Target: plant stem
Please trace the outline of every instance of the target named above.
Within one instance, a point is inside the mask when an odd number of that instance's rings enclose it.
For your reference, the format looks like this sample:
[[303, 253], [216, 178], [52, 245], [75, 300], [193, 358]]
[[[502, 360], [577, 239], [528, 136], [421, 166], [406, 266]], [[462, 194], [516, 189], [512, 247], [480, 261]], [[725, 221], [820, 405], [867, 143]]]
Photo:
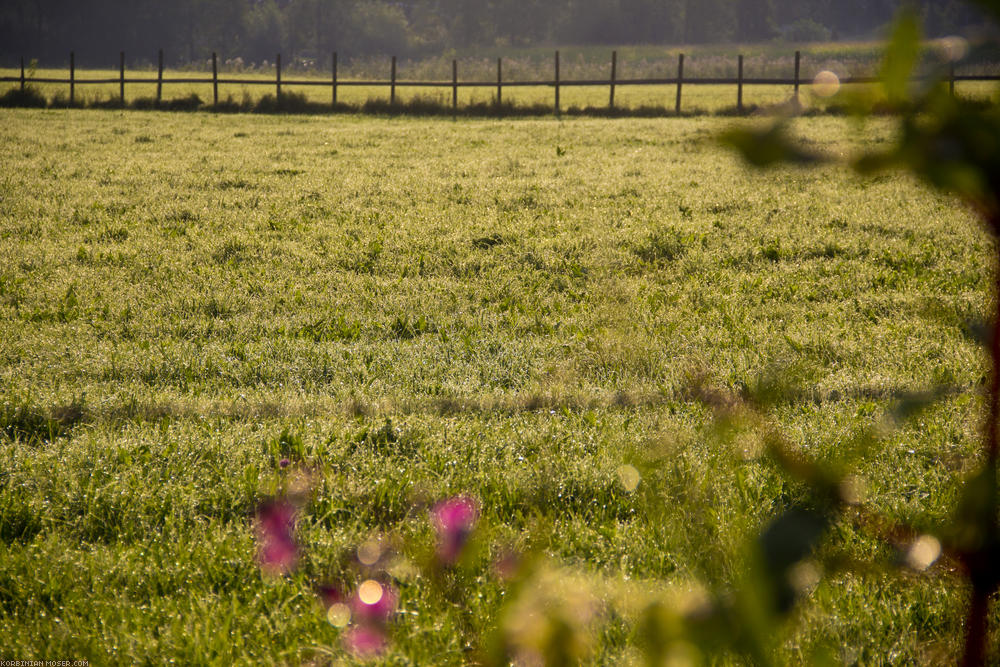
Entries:
[[962, 663], [963, 667], [977, 667], [984, 664], [986, 643], [989, 594], [975, 585], [969, 606], [966, 625], [966, 632], [965, 649]]
[[[988, 412], [986, 427], [986, 465], [995, 469], [998, 455], [998, 427], [1000, 407], [1000, 251], [998, 251], [997, 261], [994, 267], [994, 288], [993, 292], [994, 304], [994, 309], [992, 325], [989, 340], [991, 371]], [[989, 227], [994, 230], [1000, 230], [1000, 214], [991, 218]]]
[[[967, 614], [965, 647], [962, 666], [969, 667], [985, 664], [990, 596], [997, 590], [998, 578], [994, 571], [999, 565], [993, 562], [997, 529], [996, 507], [997, 503], [997, 487], [996, 480], [998, 452], [998, 424], [1000, 420], [1000, 250], [994, 267], [993, 318], [989, 340], [991, 372], [985, 439], [986, 459], [984, 463], [987, 473], [992, 476], [990, 525], [983, 536], [981, 546], [974, 552], [965, 554], [965, 560], [972, 586], [972, 595]], [[989, 216], [989, 227], [996, 233], [1000, 228], [1000, 213]]]

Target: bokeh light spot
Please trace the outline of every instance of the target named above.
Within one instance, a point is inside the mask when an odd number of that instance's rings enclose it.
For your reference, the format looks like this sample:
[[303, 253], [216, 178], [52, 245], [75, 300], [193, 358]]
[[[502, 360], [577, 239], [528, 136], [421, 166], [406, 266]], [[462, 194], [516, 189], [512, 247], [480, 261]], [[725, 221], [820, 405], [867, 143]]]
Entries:
[[843, 501], [848, 504], [859, 504], [865, 501], [867, 494], [867, 484], [864, 478], [856, 475], [849, 475], [842, 480], [839, 486], [840, 495]]
[[920, 535], [912, 544], [908, 550], [905, 557], [906, 564], [913, 569], [919, 571], [923, 571], [929, 568], [938, 558], [941, 554], [942, 549], [940, 541], [932, 535]]
[[382, 554], [382, 549], [380, 544], [375, 540], [368, 540], [360, 545], [357, 550], [358, 561], [367, 566], [372, 566], [379, 560]]
[[416, 566], [407, 559], [400, 557], [396, 557], [386, 566], [386, 572], [396, 579], [402, 581], [416, 578], [420, 573]]
[[820, 97], [830, 97], [839, 92], [840, 86], [840, 80], [837, 74], [828, 70], [822, 70], [814, 78], [812, 89], [813, 93]]
[[816, 563], [808, 560], [796, 564], [790, 570], [788, 575], [789, 581], [793, 588], [801, 594], [807, 594], [814, 590], [819, 583], [821, 578], [821, 572]]
[[350, 623], [351, 617], [351, 612], [348, 605], [341, 603], [335, 603], [329, 607], [327, 614], [327, 618], [330, 624], [336, 627], [341, 628], [345, 627]]
[[949, 36], [938, 40], [937, 45], [942, 57], [949, 62], [956, 62], [962, 60], [968, 53], [969, 49], [969, 45], [967, 40], [959, 36]]
[[358, 593], [358, 597], [361, 602], [368, 605], [372, 605], [376, 604], [381, 600], [384, 593], [381, 584], [373, 580], [366, 580], [359, 586]]
[[670, 645], [665, 655], [663, 665], [670, 667], [693, 667], [704, 662], [702, 654], [694, 644], [686, 641], [674, 641]]
[[620, 483], [625, 490], [630, 493], [634, 492], [637, 488], [641, 480], [641, 475], [637, 469], [631, 465], [624, 465], [618, 468], [617, 472]]

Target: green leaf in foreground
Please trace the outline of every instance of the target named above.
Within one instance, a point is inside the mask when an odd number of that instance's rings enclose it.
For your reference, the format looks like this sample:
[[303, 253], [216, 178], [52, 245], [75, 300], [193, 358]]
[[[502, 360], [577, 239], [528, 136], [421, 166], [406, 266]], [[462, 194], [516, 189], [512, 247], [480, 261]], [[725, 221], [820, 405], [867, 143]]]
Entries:
[[911, 11], [904, 11], [896, 22], [880, 72], [881, 77], [890, 105], [897, 106], [908, 99], [908, 88], [919, 53], [921, 32], [917, 16]]
[[721, 139], [723, 143], [737, 149], [750, 164], [757, 167], [767, 167], [785, 163], [802, 164], [813, 164], [822, 161], [822, 157], [801, 147], [787, 135], [784, 123], [779, 122], [765, 129], [733, 129], [723, 133]]

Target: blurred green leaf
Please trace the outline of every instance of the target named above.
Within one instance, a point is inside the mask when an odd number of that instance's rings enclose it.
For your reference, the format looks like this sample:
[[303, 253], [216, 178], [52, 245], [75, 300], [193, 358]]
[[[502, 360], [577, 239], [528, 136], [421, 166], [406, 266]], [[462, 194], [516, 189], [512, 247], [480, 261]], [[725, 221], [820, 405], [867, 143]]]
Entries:
[[855, 160], [853, 166], [856, 171], [863, 175], [871, 175], [881, 171], [899, 166], [900, 162], [900, 158], [895, 150], [891, 152], [873, 153], [868, 153], [864, 154]]
[[738, 150], [751, 165], [758, 167], [767, 167], [782, 163], [805, 164], [814, 164], [822, 161], [821, 156], [803, 149], [787, 135], [784, 123], [779, 122], [763, 130], [733, 129], [723, 134], [721, 138], [722, 142]]
[[968, 479], [963, 489], [954, 523], [954, 547], [960, 552], [967, 554], [986, 550], [990, 543], [996, 543], [999, 538], [998, 534], [997, 515], [1000, 510], [1000, 499], [998, 495], [997, 472], [994, 466], [986, 466]]
[[799, 593], [799, 586], [794, 575], [794, 568], [812, 554], [829, 525], [830, 517], [824, 512], [802, 507], [794, 507], [772, 521], [760, 535], [757, 542], [775, 609], [780, 615], [790, 611]]
[[908, 96], [907, 91], [916, 61], [919, 55], [921, 32], [917, 15], [912, 11], [908, 10], [901, 13], [896, 21], [880, 74], [889, 102], [893, 105], [899, 105], [906, 101]]
[[637, 625], [637, 643], [643, 651], [649, 665], [663, 665], [667, 660], [671, 645], [680, 634], [680, 619], [661, 602], [657, 601], [645, 608]]
[[996, 194], [1000, 189], [1000, 114], [994, 109], [982, 107], [973, 103], [942, 100], [940, 95], [930, 94], [917, 111], [903, 118], [900, 140], [896, 147], [888, 152], [867, 154], [855, 161], [854, 166], [859, 173], [867, 174], [893, 167], [907, 168], [936, 188], [958, 195], [977, 206], [988, 216], [995, 216], [1000, 209]]

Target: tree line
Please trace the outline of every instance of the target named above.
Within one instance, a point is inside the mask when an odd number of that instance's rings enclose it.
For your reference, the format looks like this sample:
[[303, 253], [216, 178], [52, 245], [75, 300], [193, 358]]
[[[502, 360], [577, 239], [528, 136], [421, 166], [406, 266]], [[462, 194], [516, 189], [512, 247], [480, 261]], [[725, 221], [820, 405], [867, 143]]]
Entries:
[[[0, 57], [24, 56], [53, 64], [65, 61], [73, 49], [80, 64], [108, 65], [108, 51], [124, 50], [131, 56], [151, 60], [157, 48], [164, 48], [172, 65], [204, 59], [213, 51], [249, 62], [271, 60], [278, 51], [290, 58], [325, 60], [333, 49], [352, 56], [387, 54], [417, 56], [478, 47], [547, 45], [750, 43], [781, 39], [792, 42], [860, 38], [876, 35], [892, 18], [904, 0], [399, 0], [8, 0], [0, 4]], [[958, 33], [980, 24], [980, 17], [961, 0], [923, 0], [918, 3], [931, 36]]]

